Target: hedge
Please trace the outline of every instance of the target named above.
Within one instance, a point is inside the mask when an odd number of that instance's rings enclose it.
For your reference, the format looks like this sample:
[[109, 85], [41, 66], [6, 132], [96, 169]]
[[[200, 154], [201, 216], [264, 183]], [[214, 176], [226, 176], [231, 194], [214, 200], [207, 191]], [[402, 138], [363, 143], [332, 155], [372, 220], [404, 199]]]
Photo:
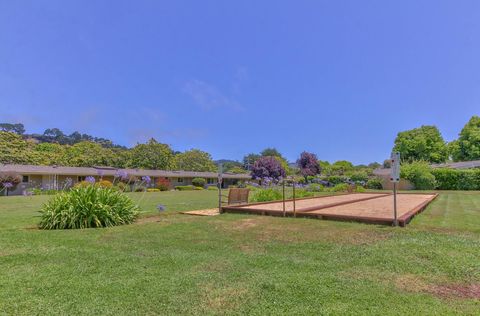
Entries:
[[436, 189], [443, 190], [480, 190], [480, 169], [458, 169], [438, 168], [432, 170], [431, 173], [435, 176], [436, 182]]

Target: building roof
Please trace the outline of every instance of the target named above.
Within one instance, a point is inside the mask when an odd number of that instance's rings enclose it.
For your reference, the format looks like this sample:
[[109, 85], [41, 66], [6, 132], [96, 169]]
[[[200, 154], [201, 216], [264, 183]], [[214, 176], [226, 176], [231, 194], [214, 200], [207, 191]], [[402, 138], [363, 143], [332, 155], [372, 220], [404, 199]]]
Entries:
[[[453, 162], [438, 164], [431, 164], [432, 169], [433, 168], [442, 168], [461, 169], [480, 168], [480, 160], [475, 160], [475, 161]], [[374, 175], [381, 176], [385, 176], [390, 175], [390, 168], [378, 168], [373, 171]]]
[[480, 160], [476, 160], [472, 161], [454, 162], [447, 163], [437, 164], [435, 164], [430, 165], [434, 168], [444, 168], [463, 169], [476, 168], [480, 167]]
[[[76, 167], [54, 166], [22, 165], [10, 164], [8, 165], [0, 165], [0, 171], [5, 172], [16, 172], [22, 174], [68, 175], [75, 176], [95, 176], [101, 174], [105, 176], [115, 176], [120, 171], [126, 172], [128, 175], [137, 176], [166, 177], [175, 178], [173, 177], [193, 178], [197, 177], [208, 178], [217, 178], [218, 173], [214, 172], [175, 171], [157, 170], [133, 169], [120, 169], [109, 167]], [[222, 173], [222, 177], [228, 179], [242, 179], [247, 180], [252, 178], [249, 174]]]

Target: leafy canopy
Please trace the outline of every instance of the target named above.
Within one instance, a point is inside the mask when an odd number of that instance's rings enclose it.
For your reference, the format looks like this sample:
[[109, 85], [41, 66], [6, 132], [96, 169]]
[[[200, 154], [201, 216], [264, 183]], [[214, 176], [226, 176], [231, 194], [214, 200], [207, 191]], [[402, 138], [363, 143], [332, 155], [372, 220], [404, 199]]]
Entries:
[[398, 133], [393, 150], [400, 152], [402, 161], [410, 162], [420, 160], [432, 163], [441, 163], [446, 161], [448, 157], [447, 145], [436, 126], [426, 126]]
[[480, 159], [480, 116], [473, 116], [466, 125], [465, 125], [460, 133], [458, 140], [453, 142], [449, 144], [449, 150], [454, 161], [463, 161], [476, 160]]
[[145, 144], [138, 144], [131, 150], [130, 159], [128, 165], [133, 168], [152, 169], [171, 170], [173, 165], [173, 159], [174, 155], [172, 150], [169, 145], [160, 143], [152, 138]]
[[188, 171], [207, 172], [207, 171], [214, 172], [218, 169], [217, 168], [211, 157], [209, 153], [197, 149], [193, 149], [182, 153], [177, 154], [174, 159], [174, 163], [175, 169], [180, 170]]

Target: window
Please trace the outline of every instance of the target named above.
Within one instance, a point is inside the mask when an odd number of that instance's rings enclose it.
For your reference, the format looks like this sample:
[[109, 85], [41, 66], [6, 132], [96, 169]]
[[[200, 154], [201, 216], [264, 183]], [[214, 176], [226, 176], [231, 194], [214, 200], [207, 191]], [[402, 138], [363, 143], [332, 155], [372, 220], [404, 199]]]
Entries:
[[183, 178], [178, 178], [177, 181], [178, 183], [182, 183], [183, 182]]
[[22, 178], [22, 183], [28, 183], [29, 181], [29, 176], [27, 175], [23, 175]]
[[87, 176], [78, 176], [78, 180], [77, 178], [78, 182], [80, 182], [85, 181], [86, 177]]
[[207, 180], [207, 184], [215, 184], [216, 182], [214, 178], [208, 178]]

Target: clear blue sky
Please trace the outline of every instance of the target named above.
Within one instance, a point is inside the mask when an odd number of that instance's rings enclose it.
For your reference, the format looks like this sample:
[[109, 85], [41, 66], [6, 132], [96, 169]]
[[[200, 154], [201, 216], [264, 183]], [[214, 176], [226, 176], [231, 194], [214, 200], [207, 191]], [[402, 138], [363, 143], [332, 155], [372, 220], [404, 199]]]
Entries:
[[40, 132], [49, 127], [57, 127], [69, 133], [78, 130], [129, 146], [152, 137], [179, 150], [198, 148], [210, 152], [214, 158], [241, 159], [244, 154], [275, 146], [290, 160], [295, 160], [302, 150], [315, 152], [321, 160], [347, 159], [357, 163], [381, 161], [388, 156], [397, 132], [426, 124], [437, 124], [446, 140], [453, 140], [471, 116], [480, 112], [480, 1], [356, 1], [69, 1], [22, 1], [0, 0], [0, 121], [25, 123], [28, 132]]

